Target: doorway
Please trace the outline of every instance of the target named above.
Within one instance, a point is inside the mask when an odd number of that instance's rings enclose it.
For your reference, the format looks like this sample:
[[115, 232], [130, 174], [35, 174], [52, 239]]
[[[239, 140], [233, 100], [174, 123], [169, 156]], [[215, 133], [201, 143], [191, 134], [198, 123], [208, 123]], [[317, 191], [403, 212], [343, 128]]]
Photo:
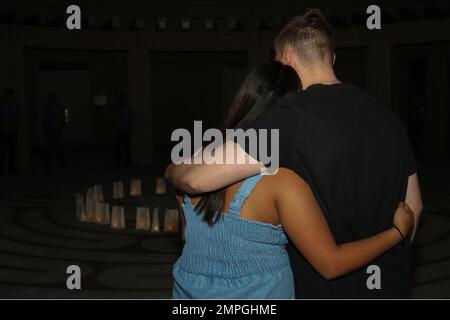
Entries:
[[450, 120], [448, 92], [449, 84], [449, 57], [450, 43], [423, 43], [425, 44], [403, 45], [394, 46], [392, 60], [393, 70], [392, 93], [393, 109], [404, 123], [407, 129], [411, 143], [418, 159], [427, 162], [447, 162], [449, 158], [450, 141], [449, 130], [449, 124]]
[[64, 132], [64, 139], [69, 143], [83, 143], [91, 140], [92, 116], [92, 108], [90, 100], [90, 74], [87, 66], [81, 65], [62, 66], [46, 65], [41, 66], [39, 73], [39, 82], [38, 102], [39, 114], [42, 115], [42, 111], [47, 102], [48, 94], [52, 93], [56, 94], [58, 101], [66, 110], [66, 126]]

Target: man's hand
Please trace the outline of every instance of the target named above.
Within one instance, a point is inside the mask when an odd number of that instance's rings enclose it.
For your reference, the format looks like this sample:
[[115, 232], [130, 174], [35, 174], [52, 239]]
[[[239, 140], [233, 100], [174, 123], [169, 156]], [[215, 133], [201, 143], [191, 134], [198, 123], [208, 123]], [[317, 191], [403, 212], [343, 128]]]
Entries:
[[406, 197], [405, 201], [414, 213], [415, 219], [415, 224], [414, 229], [411, 235], [411, 240], [412, 242], [415, 238], [423, 207], [423, 205], [420, 188], [419, 182], [417, 174], [414, 174], [409, 177], [407, 190]]

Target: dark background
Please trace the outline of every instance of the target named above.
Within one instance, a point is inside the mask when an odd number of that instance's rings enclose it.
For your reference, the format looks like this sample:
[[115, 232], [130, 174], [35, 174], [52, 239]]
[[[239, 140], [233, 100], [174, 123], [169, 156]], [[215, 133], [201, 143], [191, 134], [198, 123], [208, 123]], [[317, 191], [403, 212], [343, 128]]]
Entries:
[[[116, 105], [119, 92], [127, 92], [138, 119], [135, 126], [133, 144], [134, 164], [146, 167], [158, 160], [154, 152], [167, 145], [174, 127], [192, 128], [193, 120], [203, 120], [206, 126], [218, 126], [241, 81], [250, 68], [267, 61], [272, 57], [272, 40], [285, 20], [308, 7], [319, 7], [329, 14], [337, 35], [337, 55], [336, 70], [339, 77], [372, 93], [396, 112], [407, 127], [419, 160], [449, 164], [450, 135], [448, 106], [450, 34], [449, 1], [376, 1], [382, 10], [382, 30], [369, 31], [366, 27], [368, 1], [258, 1], [254, 0], [232, 1], [215, 0], [211, 1], [184, 0], [172, 1], [78, 1], [82, 14], [82, 31], [70, 31], [65, 28], [67, 1], [3, 0], [0, 5], [0, 88], [14, 88], [21, 106], [23, 104], [18, 164], [21, 171], [40, 170], [33, 157], [42, 145], [42, 130], [39, 119], [48, 92], [55, 92], [69, 113], [69, 121], [65, 132], [66, 148], [87, 152], [106, 150], [112, 143], [110, 108]], [[107, 97], [107, 108], [93, 108], [93, 98], [98, 95]], [[190, 22], [189, 30], [182, 30], [182, 21], [187, 18]], [[206, 29], [206, 19], [213, 19], [213, 30]], [[158, 29], [159, 20], [166, 21], [166, 29]]]

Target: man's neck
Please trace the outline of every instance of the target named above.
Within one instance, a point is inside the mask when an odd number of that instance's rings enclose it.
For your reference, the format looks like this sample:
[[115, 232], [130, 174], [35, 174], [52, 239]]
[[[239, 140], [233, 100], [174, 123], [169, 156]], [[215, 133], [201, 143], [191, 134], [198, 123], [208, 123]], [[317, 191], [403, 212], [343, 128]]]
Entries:
[[317, 84], [330, 85], [334, 84], [341, 83], [337, 78], [332, 68], [317, 68], [319, 69], [297, 70], [297, 71], [302, 83], [302, 89], [305, 90], [309, 87]]

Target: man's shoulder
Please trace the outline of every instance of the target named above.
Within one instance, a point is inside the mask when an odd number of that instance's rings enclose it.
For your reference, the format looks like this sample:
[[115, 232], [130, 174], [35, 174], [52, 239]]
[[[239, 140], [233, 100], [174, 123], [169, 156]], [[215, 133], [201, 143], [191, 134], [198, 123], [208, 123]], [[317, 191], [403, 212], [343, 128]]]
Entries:
[[355, 93], [355, 98], [356, 110], [359, 110], [364, 113], [371, 116], [375, 121], [383, 121], [384, 125], [386, 125], [389, 123], [397, 127], [402, 126], [402, 123], [397, 114], [389, 107], [372, 94], [366, 91], [355, 86], [352, 86]]
[[291, 98], [286, 98], [279, 101], [267, 108], [259, 115], [253, 121], [249, 127], [254, 128], [274, 129], [275, 128], [279, 129], [281, 128], [285, 129], [290, 128], [296, 125], [297, 119], [297, 115], [295, 111], [295, 106], [292, 102], [294, 97], [289, 97]]

